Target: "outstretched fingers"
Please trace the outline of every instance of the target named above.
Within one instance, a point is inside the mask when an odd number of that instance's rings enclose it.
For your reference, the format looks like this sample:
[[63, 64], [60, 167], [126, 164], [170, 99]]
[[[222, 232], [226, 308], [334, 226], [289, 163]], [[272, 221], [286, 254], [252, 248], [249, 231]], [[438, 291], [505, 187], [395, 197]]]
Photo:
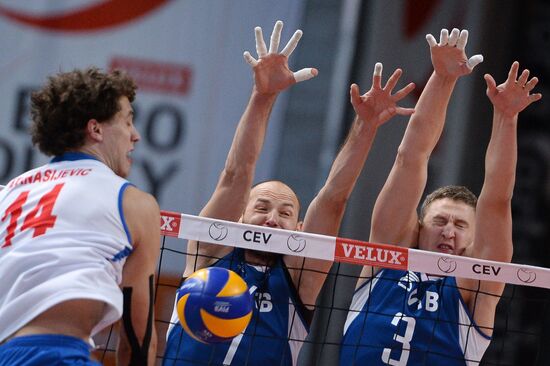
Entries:
[[458, 29], [457, 28], [453, 28], [449, 37], [448, 42], [448, 46], [455, 47], [457, 44], [459, 37], [460, 33]]
[[253, 57], [251, 55], [248, 51], [245, 51], [243, 54], [243, 56], [245, 60], [250, 66], [255, 67], [258, 63], [258, 61]]
[[281, 52], [281, 54], [287, 57], [289, 57], [292, 53], [296, 47], [303, 34], [302, 30], [297, 30], [293, 35], [287, 44], [283, 49]]
[[465, 29], [461, 31], [459, 37], [457, 41], [456, 46], [459, 49], [464, 50], [467, 43], [469, 34], [467, 30], [465, 30]]
[[479, 63], [483, 62], [484, 59], [482, 55], [480, 53], [469, 58], [467, 62], [466, 61], [466, 66], [469, 70], [473, 70]]
[[439, 46], [444, 46], [448, 44], [449, 37], [449, 33], [447, 29], [443, 28], [440, 33], [440, 39]]
[[269, 53], [277, 53], [279, 46], [283, 25], [282, 21], [278, 20], [275, 24], [271, 35], [270, 42]]
[[379, 89], [381, 89], [381, 83], [383, 67], [382, 63], [378, 62], [375, 65], [375, 67], [373, 73], [373, 87]]
[[530, 104], [541, 99], [542, 98], [542, 94], [540, 93], [536, 93], [534, 94], [530, 94], [528, 98]]
[[512, 65], [509, 71], [507, 81], [512, 82], [516, 82], [518, 72], [519, 68], [519, 62], [515, 61]]
[[434, 36], [431, 34], [427, 34], [426, 37], [426, 39], [430, 47], [431, 48], [436, 47], [438, 45], [436, 40]]
[[361, 103], [361, 100], [359, 87], [357, 84], [353, 83], [350, 88], [350, 100], [353, 107], [355, 107]]
[[497, 94], [496, 83], [495, 79], [489, 74], [485, 74], [484, 77], [487, 87], [486, 93], [490, 98], [495, 95]]
[[526, 84], [530, 73], [528, 69], [525, 69], [521, 74], [518, 79], [517, 82], [518, 85], [522, 87], [525, 87]]
[[537, 84], [539, 80], [538, 79], [537, 77], [533, 77], [532, 79], [528, 81], [525, 85], [525, 89], [529, 92], [531, 92]]
[[318, 70], [315, 68], [305, 68], [300, 70], [293, 73], [294, 78], [296, 82], [297, 83], [308, 80], [318, 75]]
[[258, 57], [263, 57], [267, 54], [267, 50], [266, 45], [264, 41], [262, 29], [262, 28], [258, 26], [256, 27], [255, 28], [255, 33], [256, 49]]
[[402, 70], [398, 68], [392, 74], [386, 83], [385, 87], [384, 85], [384, 90], [389, 92], [390, 93], [395, 87], [398, 81], [402, 74]]
[[415, 89], [415, 84], [411, 82], [406, 86], [398, 91], [393, 95], [393, 99], [396, 101], [399, 101], [405, 97], [411, 92]]
[[411, 115], [414, 113], [415, 109], [413, 108], [406, 108], [397, 106], [395, 109], [395, 114], [402, 115], [404, 116]]

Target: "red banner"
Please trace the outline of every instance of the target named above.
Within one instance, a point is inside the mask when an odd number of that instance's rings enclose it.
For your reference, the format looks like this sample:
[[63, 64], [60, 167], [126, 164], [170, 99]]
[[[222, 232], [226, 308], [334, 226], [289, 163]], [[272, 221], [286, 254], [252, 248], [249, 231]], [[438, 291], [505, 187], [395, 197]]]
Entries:
[[376, 244], [355, 240], [340, 238], [336, 238], [335, 261], [364, 265], [368, 265], [394, 269], [407, 270], [408, 266], [408, 248], [401, 248], [393, 246], [381, 244]]

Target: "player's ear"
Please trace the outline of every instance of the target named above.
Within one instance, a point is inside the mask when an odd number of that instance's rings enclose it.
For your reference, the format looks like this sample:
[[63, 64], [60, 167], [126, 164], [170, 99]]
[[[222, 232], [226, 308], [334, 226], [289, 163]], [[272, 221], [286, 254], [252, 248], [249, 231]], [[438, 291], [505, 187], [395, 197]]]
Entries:
[[102, 131], [102, 127], [100, 123], [95, 119], [90, 119], [87, 124], [86, 127], [86, 132], [90, 139], [96, 142], [101, 142], [103, 139]]
[[297, 223], [295, 231], [303, 231], [303, 221], [298, 221], [298, 223]]

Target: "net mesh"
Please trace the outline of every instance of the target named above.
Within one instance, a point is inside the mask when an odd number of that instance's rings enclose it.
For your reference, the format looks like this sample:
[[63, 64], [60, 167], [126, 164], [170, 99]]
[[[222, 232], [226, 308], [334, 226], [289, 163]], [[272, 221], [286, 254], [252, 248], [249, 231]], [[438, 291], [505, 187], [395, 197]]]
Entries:
[[[534, 287], [508, 284], [497, 306], [493, 335], [490, 344], [481, 361], [481, 365], [546, 365], [550, 351], [550, 342], [545, 335], [545, 330], [550, 328], [550, 295], [548, 290]], [[305, 340], [297, 364], [302, 365], [337, 365], [343, 340], [342, 335], [356, 282], [359, 277], [360, 266], [341, 263], [335, 263], [327, 278], [318, 300], [314, 306], [315, 312], [309, 335]], [[156, 275], [155, 294], [155, 324], [158, 337], [157, 364], [175, 365], [172, 359], [163, 360], [166, 346], [166, 335], [169, 329], [176, 291], [182, 280], [181, 276], [187, 255], [185, 241], [179, 239], [163, 236], [160, 257]], [[93, 353], [94, 357], [105, 365], [115, 365], [115, 352], [119, 328], [115, 325], [100, 333], [94, 339], [97, 348]], [[423, 334], [423, 343], [427, 348], [422, 362], [408, 363], [395, 363], [401, 365], [431, 365], [429, 355], [438, 354], [452, 361], [453, 356], [446, 353], [437, 347], [437, 329], [444, 323], [454, 322], [458, 327], [457, 320], [447, 319], [440, 312], [433, 319], [432, 334]], [[367, 330], [371, 321], [370, 315], [377, 315], [386, 318], [389, 326], [396, 313], [372, 308], [368, 305], [359, 310], [367, 315], [362, 320], [361, 327]], [[376, 347], [381, 359], [384, 348], [393, 348], [369, 344], [369, 340], [363, 340], [361, 345], [355, 344], [355, 350], [365, 347]], [[390, 358], [398, 358], [403, 349], [411, 354], [418, 351], [414, 345], [392, 351]], [[407, 323], [401, 322], [400, 327], [395, 328], [396, 335], [405, 336]], [[260, 339], [256, 344], [266, 345], [265, 335], [252, 333], [252, 337]], [[216, 365], [216, 362], [185, 360], [190, 364], [202, 365], [207, 364]], [[293, 335], [285, 334], [283, 338], [269, 340], [269, 342], [281, 341], [286, 342], [293, 339]], [[262, 351], [256, 348], [248, 350], [248, 354]], [[446, 286], [454, 286], [446, 282], [438, 291], [443, 291]], [[256, 298], [256, 307], [262, 306]], [[282, 354], [281, 362], [275, 364], [284, 364]], [[395, 286], [402, 279], [396, 279]], [[472, 332], [467, 332], [467, 340]], [[296, 312], [290, 316], [297, 317]]]

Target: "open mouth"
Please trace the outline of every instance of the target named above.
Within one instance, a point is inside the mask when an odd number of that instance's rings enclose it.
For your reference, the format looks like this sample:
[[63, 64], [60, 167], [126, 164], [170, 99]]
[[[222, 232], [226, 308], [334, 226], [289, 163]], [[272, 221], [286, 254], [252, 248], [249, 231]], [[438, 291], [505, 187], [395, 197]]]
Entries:
[[440, 243], [442, 244], [438, 244], [437, 247], [438, 251], [449, 254], [451, 254], [455, 251], [454, 250], [453, 246], [449, 245], [450, 244]]

